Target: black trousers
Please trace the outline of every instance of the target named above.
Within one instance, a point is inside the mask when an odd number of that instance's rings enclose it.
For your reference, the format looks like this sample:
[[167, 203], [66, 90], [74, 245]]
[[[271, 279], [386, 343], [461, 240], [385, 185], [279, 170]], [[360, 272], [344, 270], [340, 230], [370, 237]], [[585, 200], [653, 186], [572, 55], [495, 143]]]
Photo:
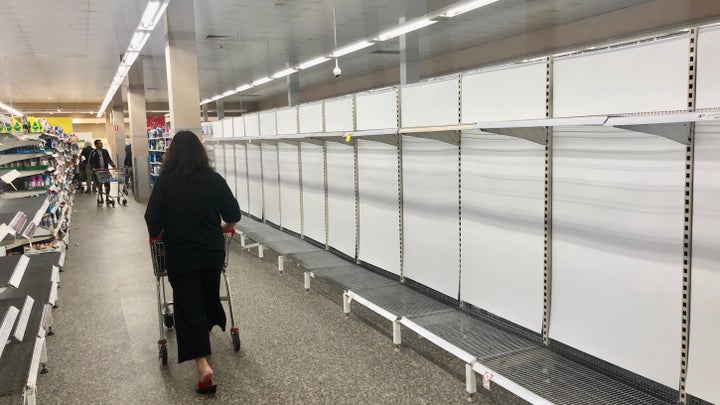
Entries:
[[169, 280], [173, 290], [176, 334], [178, 349], [178, 359], [180, 363], [185, 361], [207, 356], [211, 354], [211, 348], [208, 332], [217, 324], [224, 332], [226, 325], [226, 316], [220, 300], [219, 292], [222, 267], [211, 266], [212, 268], [175, 274], [169, 273]]

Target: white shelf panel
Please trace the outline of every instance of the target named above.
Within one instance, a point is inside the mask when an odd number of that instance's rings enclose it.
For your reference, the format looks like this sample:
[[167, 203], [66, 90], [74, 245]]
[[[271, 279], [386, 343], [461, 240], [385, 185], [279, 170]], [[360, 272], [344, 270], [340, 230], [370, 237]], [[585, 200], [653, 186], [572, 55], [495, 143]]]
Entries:
[[300, 213], [300, 200], [299, 177], [298, 154], [298, 146], [284, 143], [278, 143], [280, 171], [281, 219], [283, 227], [299, 234], [301, 232]]
[[360, 218], [360, 236], [359, 259], [400, 276], [399, 236], [398, 175], [397, 147], [371, 141], [357, 140], [358, 150], [359, 188]]
[[252, 114], [248, 114], [244, 116], [245, 126], [245, 136], [250, 137], [256, 137], [260, 136], [259, 118], [257, 112]]
[[401, 103], [401, 127], [424, 127], [450, 125], [458, 124], [459, 116], [459, 77], [455, 76], [448, 79], [437, 80], [416, 84], [404, 86], [400, 89]]
[[233, 119], [231, 118], [226, 118], [221, 121], [222, 123], [223, 133], [223, 137], [228, 138], [234, 137], [236, 135], [234, 134]]
[[683, 236], [684, 146], [664, 138], [611, 128], [570, 128], [555, 129], [554, 140], [552, 320], [550, 330], [551, 338], [670, 387], [677, 388], [680, 370]]
[[687, 383], [686, 388], [688, 393], [711, 403], [720, 403], [720, 392], [717, 379], [720, 374], [720, 347], [717, 343], [720, 335], [720, 285], [720, 255], [718, 255], [718, 242], [720, 238], [720, 164], [720, 123], [703, 123], [696, 126], [695, 151], [693, 241], [692, 258], [692, 283], [690, 313], [690, 339]]
[[392, 128], [397, 128], [398, 124], [397, 119], [398, 110], [397, 101], [397, 89], [394, 88], [375, 92], [356, 94], [356, 108], [357, 130], [368, 130]]
[[237, 197], [238, 193], [235, 176], [236, 171], [235, 168], [236, 159], [235, 158], [235, 145], [229, 144], [224, 146], [224, 162], [225, 164], [224, 177], [229, 187], [235, 196]]
[[526, 140], [498, 135], [464, 135], [462, 139], [462, 264], [461, 299], [471, 304], [536, 332], [541, 332], [543, 310], [544, 198], [544, 146]]
[[265, 218], [275, 224], [280, 224], [280, 201], [278, 177], [278, 154], [276, 145], [264, 143], [262, 146], [264, 195], [265, 205]]
[[213, 121], [211, 125], [212, 125], [213, 137], [223, 137], [223, 125], [222, 121], [217, 120], [219, 121]]
[[263, 205], [264, 203], [262, 194], [261, 169], [261, 158], [259, 145], [253, 144], [248, 144], [247, 147], [249, 170], [248, 176], [250, 189], [249, 198], [249, 213], [258, 218], [263, 218]]
[[299, 111], [299, 127], [300, 133], [317, 133], [323, 131], [323, 102], [317, 102], [315, 103], [300, 105], [298, 109]]
[[463, 75], [462, 80], [462, 123], [537, 119], [545, 118], [545, 78], [546, 72], [545, 63], [541, 62]]
[[328, 132], [334, 132], [353, 131], [353, 103], [354, 101], [352, 96], [348, 96], [346, 97], [334, 99], [325, 101], [325, 130]]
[[356, 233], [355, 220], [354, 155], [352, 144], [346, 145], [328, 141], [327, 145], [328, 195], [328, 245], [351, 257], [355, 257], [355, 243]]
[[688, 64], [689, 41], [688, 36], [681, 36], [649, 43], [587, 54], [556, 59], [554, 63], [554, 113], [556, 117], [620, 114], [643, 112], [683, 110], [687, 108]]
[[299, 132], [298, 127], [298, 112], [297, 107], [289, 107], [291, 108], [280, 109], [276, 111], [277, 129], [277, 133], [281, 135], [296, 134]]
[[233, 126], [234, 136], [237, 137], [244, 137], [245, 135], [245, 131], [244, 116], [237, 116], [239, 117], [234, 117], [232, 118], [233, 122]]
[[697, 50], [697, 93], [696, 108], [700, 109], [707, 108], [716, 108], [720, 107], [720, 76], [716, 73], [720, 71], [720, 27], [700, 29]]
[[260, 130], [260, 134], [263, 136], [272, 136], [277, 135], [276, 115], [276, 111], [271, 111], [267, 112], [262, 112], [259, 114]]
[[301, 143], [302, 169], [303, 216], [304, 230], [304, 235], [312, 239], [321, 243], [325, 243], [325, 216], [323, 154], [323, 147], [308, 143]]
[[236, 174], [235, 178], [236, 182], [237, 197], [240, 208], [243, 212], [248, 212], [249, 197], [248, 192], [248, 184], [246, 160], [246, 147], [243, 143], [235, 146], [236, 150], [236, 165], [235, 163]]
[[404, 225], [404, 276], [431, 288], [454, 299], [459, 299], [459, 255], [458, 186], [458, 147], [437, 141], [403, 136], [402, 142]]

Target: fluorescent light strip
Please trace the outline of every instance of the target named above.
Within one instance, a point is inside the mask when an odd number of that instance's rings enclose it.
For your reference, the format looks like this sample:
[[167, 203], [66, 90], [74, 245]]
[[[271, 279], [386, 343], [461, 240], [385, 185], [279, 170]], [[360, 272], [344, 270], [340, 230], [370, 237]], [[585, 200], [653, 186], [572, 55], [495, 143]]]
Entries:
[[242, 85], [235, 89], [236, 92], [242, 92], [251, 88], [254, 87], [252, 84], [244, 84], [246, 85]]
[[126, 52], [121, 63], [127, 66], [132, 66], [135, 61], [138, 57], [139, 56], [139, 52], [131, 51], [127, 51], [129, 52]]
[[444, 12], [439, 17], [451, 18], [459, 15], [476, 9], [499, 1], [500, 0], [472, 0], [449, 8]]
[[277, 78], [281, 78], [292, 74], [298, 71], [298, 69], [293, 68], [290, 68], [283, 70], [276, 73], [272, 75], [272, 78], [277, 79]]
[[170, 1], [171, 0], [158, 1], [160, 0], [150, 0], [147, 3], [140, 21], [136, 30], [131, 39], [125, 54], [116, 74], [109, 88], [105, 98], [101, 106], [98, 111], [97, 118], [101, 118], [105, 110], [127, 75], [131, 66], [133, 65], [165, 11]]
[[252, 83], [253, 86], [258, 86], [269, 82], [273, 79], [269, 77], [265, 77], [257, 80], [256, 80], [253, 82]]
[[398, 26], [394, 28], [381, 33], [374, 39], [377, 41], [385, 41], [399, 36], [408, 33], [425, 27], [433, 24], [437, 22], [428, 18], [424, 18], [415, 20]]
[[321, 64], [330, 60], [332, 59], [330, 58], [325, 56], [321, 56], [316, 58], [315, 58], [305, 62], [298, 65], [298, 69], [306, 69]]
[[22, 117], [24, 114], [21, 112], [1, 102], [0, 103], [0, 108], [1, 108], [8, 112], [12, 115], [14, 116], [18, 116]]
[[370, 41], [365, 40], [361, 40], [361, 41], [339, 48], [333, 51], [329, 56], [333, 58], [337, 58], [368, 47], [373, 45], [375, 43]]
[[132, 38], [128, 47], [128, 51], [134, 52], [133, 51], [137, 52], [141, 51], [145, 44], [149, 38], [151, 32], [147, 31], [136, 31]]
[[222, 92], [222, 97], [226, 97], [231, 95], [236, 93], [235, 92], [234, 90], [229, 90], [227, 91], [223, 93]]
[[155, 20], [157, 13], [160, 8], [160, 1], [149, 1], [147, 4], [143, 14], [138, 28], [146, 29], [150, 29], [154, 28], [153, 21]]

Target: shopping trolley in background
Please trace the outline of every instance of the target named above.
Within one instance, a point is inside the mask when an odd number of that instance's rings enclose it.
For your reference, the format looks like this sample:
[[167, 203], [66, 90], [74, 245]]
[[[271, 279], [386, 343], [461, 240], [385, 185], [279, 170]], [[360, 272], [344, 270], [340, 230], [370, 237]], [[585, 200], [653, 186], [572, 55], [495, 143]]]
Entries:
[[[97, 205], [99, 206], [103, 204], [115, 206], [115, 202], [116, 200], [122, 203], [122, 205], [127, 205], [127, 199], [123, 196], [118, 182], [124, 182], [124, 173], [122, 174], [116, 169], [93, 169], [94, 173], [99, 184], [98, 186]], [[114, 199], [109, 191], [105, 194], [103, 184], [118, 183], [117, 195]], [[105, 197], [103, 202], [103, 196]]]
[[[162, 365], [167, 365], [168, 360], [167, 343], [165, 328], [169, 329], [173, 328], [175, 324], [174, 317], [174, 303], [167, 299], [165, 283], [167, 272], [164, 241], [160, 238], [150, 238], [151, 253], [156, 281], [159, 326], [160, 336], [158, 340], [159, 352], [159, 356], [162, 360]], [[221, 301], [227, 302], [231, 324], [230, 333], [234, 350], [239, 352], [241, 345], [239, 334], [239, 329], [235, 323], [231, 292], [226, 271], [228, 265], [229, 253], [229, 245], [235, 233], [234, 229], [224, 233], [225, 245], [225, 257], [222, 271], [223, 281], [226, 291], [226, 296], [221, 296]]]

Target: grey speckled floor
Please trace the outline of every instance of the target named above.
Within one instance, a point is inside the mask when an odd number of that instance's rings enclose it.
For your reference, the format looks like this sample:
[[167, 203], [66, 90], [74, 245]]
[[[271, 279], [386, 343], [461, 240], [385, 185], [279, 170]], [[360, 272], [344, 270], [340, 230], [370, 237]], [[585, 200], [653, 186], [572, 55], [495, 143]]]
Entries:
[[306, 294], [300, 281], [293, 277], [280, 277], [274, 263], [264, 263], [247, 253], [240, 253], [239, 244], [232, 245], [230, 273], [243, 347], [239, 353], [233, 352], [229, 335], [216, 329], [212, 334], [213, 354], [211, 360], [220, 389], [214, 397], [201, 397], [194, 392], [196, 377], [194, 363], [177, 364], [174, 340], [170, 335], [170, 365], [164, 369], [157, 357], [157, 336], [156, 293], [143, 218], [144, 205], [131, 201], [127, 207], [96, 207], [94, 196], [80, 194], [76, 199], [69, 250], [60, 290], [59, 308], [54, 315], [54, 335], [48, 342], [50, 372], [39, 377], [39, 404], [93, 403], [114, 404], [181, 404], [198, 402], [270, 404], [458, 404], [465, 403], [464, 381], [409, 348], [394, 352], [389, 338], [360, 319], [345, 320], [338, 302], [316, 293]]

